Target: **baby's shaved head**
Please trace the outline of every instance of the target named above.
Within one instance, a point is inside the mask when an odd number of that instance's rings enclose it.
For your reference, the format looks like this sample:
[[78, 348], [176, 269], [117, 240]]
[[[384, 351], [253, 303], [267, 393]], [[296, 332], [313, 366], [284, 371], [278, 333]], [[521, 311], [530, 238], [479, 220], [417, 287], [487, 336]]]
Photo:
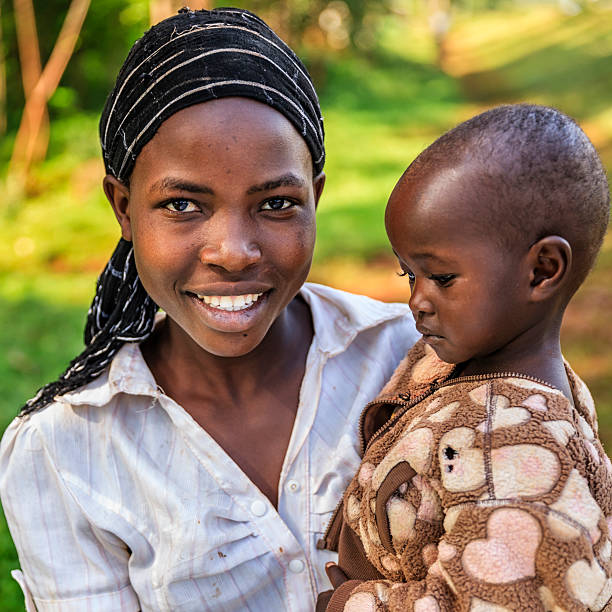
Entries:
[[571, 118], [552, 108], [526, 104], [497, 107], [472, 118], [444, 134], [417, 157], [404, 174], [402, 181], [414, 183], [417, 197], [424, 193], [418, 189], [426, 186], [428, 177], [444, 171], [467, 171], [471, 199], [474, 209], [474, 220], [486, 228], [486, 234], [495, 237], [504, 248], [527, 247], [548, 235], [559, 235], [571, 244], [573, 255], [572, 292], [576, 290], [588, 273], [601, 246], [608, 224], [610, 196], [604, 168], [592, 144], [582, 130]]

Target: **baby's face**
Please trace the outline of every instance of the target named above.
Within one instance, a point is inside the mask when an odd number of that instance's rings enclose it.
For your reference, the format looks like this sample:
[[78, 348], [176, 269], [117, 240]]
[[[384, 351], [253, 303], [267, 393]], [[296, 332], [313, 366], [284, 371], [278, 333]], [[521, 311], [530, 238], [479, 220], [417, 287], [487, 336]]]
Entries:
[[475, 187], [474, 172], [468, 167], [437, 171], [421, 176], [415, 180], [402, 179], [391, 194], [386, 212], [386, 228], [392, 247], [409, 282], [411, 291], [409, 304], [419, 332], [442, 360], [451, 363], [462, 363], [474, 358], [483, 358], [501, 349], [505, 350], [530, 326], [527, 319], [528, 271], [525, 254], [518, 248], [511, 252], [501, 247], [494, 231], [483, 220], [486, 216], [487, 197]]

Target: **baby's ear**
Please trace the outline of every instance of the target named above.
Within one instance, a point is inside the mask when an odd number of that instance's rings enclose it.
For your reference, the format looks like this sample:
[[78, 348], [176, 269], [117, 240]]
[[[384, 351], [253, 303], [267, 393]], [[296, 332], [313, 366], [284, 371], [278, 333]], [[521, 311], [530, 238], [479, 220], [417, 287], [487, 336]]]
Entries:
[[542, 238], [532, 245], [528, 254], [530, 269], [530, 277], [531, 297], [532, 301], [543, 301], [555, 296], [568, 283], [572, 262], [572, 249], [567, 240], [557, 235], [552, 235]]
[[121, 227], [122, 238], [127, 241], [131, 241], [131, 226], [129, 210], [129, 190], [127, 186], [116, 178], [111, 175], [106, 175], [103, 181], [103, 187], [105, 194], [111, 205], [115, 215]]

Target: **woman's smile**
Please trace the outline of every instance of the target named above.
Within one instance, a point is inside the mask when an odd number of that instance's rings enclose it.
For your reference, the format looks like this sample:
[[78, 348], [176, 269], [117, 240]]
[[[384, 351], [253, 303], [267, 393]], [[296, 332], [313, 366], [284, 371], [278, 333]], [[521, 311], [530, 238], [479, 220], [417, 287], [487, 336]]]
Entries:
[[244, 310], [252, 306], [264, 293], [250, 293], [243, 295], [224, 295], [220, 296], [212, 295], [202, 295], [196, 294], [196, 297], [212, 308], [227, 311], [239, 311]]
[[190, 298], [201, 315], [205, 324], [220, 331], [229, 332], [246, 332], [259, 321], [261, 317], [265, 316], [265, 310], [267, 306], [269, 292], [261, 293], [251, 293], [240, 295], [199, 295], [187, 292], [186, 295]]

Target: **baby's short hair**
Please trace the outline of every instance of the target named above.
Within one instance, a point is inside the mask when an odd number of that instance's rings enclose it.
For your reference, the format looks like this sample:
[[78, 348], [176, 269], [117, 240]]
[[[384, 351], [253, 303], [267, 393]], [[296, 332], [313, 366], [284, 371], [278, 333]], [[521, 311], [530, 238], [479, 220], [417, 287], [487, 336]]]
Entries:
[[556, 109], [538, 105], [518, 104], [497, 107], [471, 118], [443, 135], [418, 156], [405, 173], [405, 179], [409, 180], [442, 170], [467, 164], [477, 169], [474, 175], [475, 185], [481, 204], [477, 214], [489, 229], [488, 235], [495, 236], [506, 249], [526, 241], [530, 245], [546, 235], [559, 235], [570, 242], [573, 253], [572, 293], [579, 287], [591, 268], [604, 239], [609, 219], [610, 195], [605, 171], [592, 143], [574, 120]]

